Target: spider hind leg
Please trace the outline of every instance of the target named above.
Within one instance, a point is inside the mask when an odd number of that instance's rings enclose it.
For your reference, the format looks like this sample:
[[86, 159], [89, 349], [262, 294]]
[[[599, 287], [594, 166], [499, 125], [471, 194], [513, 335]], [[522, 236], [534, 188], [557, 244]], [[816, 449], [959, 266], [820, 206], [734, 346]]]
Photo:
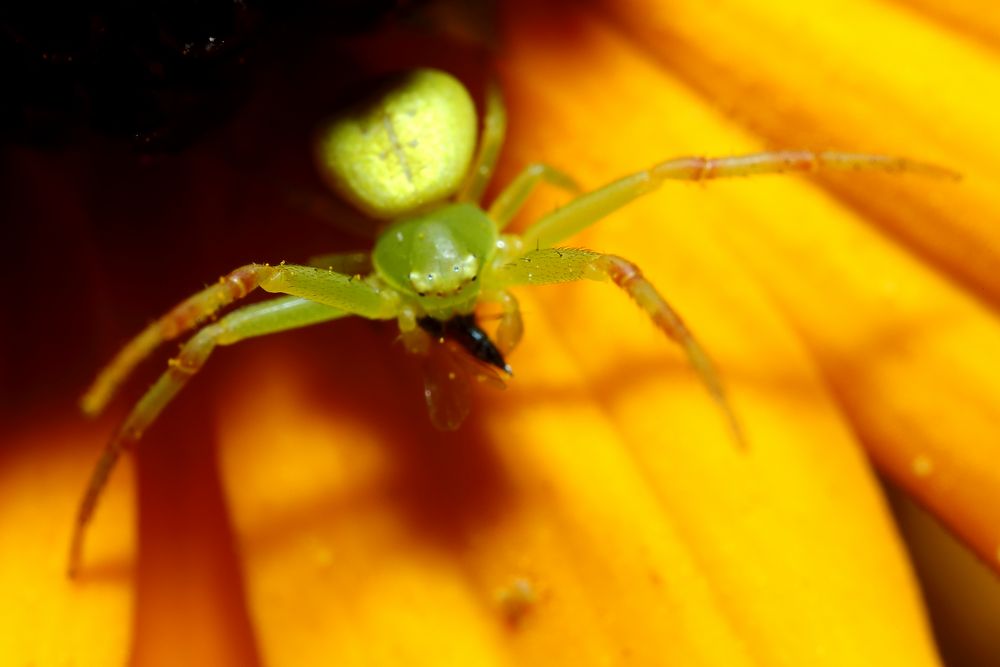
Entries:
[[246, 339], [321, 323], [346, 316], [348, 312], [319, 303], [296, 297], [286, 296], [247, 306], [231, 312], [220, 320], [201, 329], [187, 341], [157, 381], [136, 404], [112, 438], [106, 445], [92, 471], [90, 479], [79, 504], [71, 542], [68, 569], [70, 578], [76, 575], [82, 559], [84, 534], [112, 471], [123, 453], [137, 444], [145, 431], [188, 382], [203, 366], [216, 347], [231, 345]]

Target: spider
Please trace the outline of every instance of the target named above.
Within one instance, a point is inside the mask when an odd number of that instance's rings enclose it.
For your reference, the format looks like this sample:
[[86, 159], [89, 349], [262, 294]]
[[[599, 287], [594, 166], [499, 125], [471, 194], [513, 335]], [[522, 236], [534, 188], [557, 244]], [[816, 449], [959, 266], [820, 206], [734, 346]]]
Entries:
[[[743, 434], [712, 362], [678, 315], [634, 263], [615, 255], [556, 245], [670, 179], [693, 181], [758, 174], [825, 169], [870, 169], [952, 176], [946, 169], [897, 157], [839, 152], [781, 151], [715, 158], [685, 157], [668, 160], [582, 195], [571, 177], [541, 162], [527, 166], [486, 208], [481, 201], [503, 142], [507, 117], [498, 87], [488, 86], [480, 140], [476, 106], [463, 85], [442, 70], [420, 69], [398, 75], [364, 101], [343, 111], [323, 128], [317, 139], [317, 161], [322, 175], [336, 193], [378, 224], [373, 251], [322, 256], [305, 265], [249, 264], [236, 269], [174, 307], [131, 340], [100, 373], [81, 401], [85, 414], [98, 415], [136, 365], [160, 345], [199, 327], [153, 386], [140, 399], [102, 451], [79, 506], [70, 550], [69, 573], [73, 577], [80, 564], [85, 529], [111, 472], [122, 452], [136, 443], [158, 415], [201, 368], [215, 347], [350, 316], [397, 322], [404, 349], [425, 359], [425, 395], [432, 423], [442, 429], [457, 429], [469, 411], [468, 384], [473, 378], [500, 385], [512, 374], [506, 358], [522, 337], [522, 319], [511, 286], [559, 284], [584, 279], [609, 281], [629, 295], [664, 334], [679, 344], [725, 418], [737, 442], [743, 443]], [[515, 234], [503, 232], [535, 186], [543, 181], [573, 193], [576, 198]], [[473, 311], [482, 302], [498, 303], [501, 313], [492, 339], [478, 324]], [[216, 314], [258, 288], [284, 296], [238, 308], [215, 320]]]

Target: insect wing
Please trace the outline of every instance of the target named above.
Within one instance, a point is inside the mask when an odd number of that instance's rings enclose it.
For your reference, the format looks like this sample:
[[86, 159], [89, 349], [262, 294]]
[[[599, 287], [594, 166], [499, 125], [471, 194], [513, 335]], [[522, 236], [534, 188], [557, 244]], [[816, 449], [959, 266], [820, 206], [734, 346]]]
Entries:
[[441, 430], [452, 431], [458, 428], [467, 416], [471, 408], [470, 378], [465, 366], [461, 362], [461, 352], [454, 349], [451, 341], [435, 341], [423, 361], [424, 387], [424, 394], [430, 418], [434, 426]]
[[464, 369], [469, 384], [484, 384], [496, 390], [502, 390], [506, 388], [504, 376], [496, 367], [479, 359], [471, 354], [458, 342], [451, 340], [447, 340], [443, 343], [453, 358], [453, 361]]
[[503, 376], [499, 370], [493, 366], [484, 363], [476, 359], [460, 348], [456, 348], [453, 353], [460, 358], [459, 363], [463, 364], [470, 376], [476, 383], [488, 385], [493, 389], [502, 390], [506, 388], [506, 384]]
[[423, 363], [425, 398], [432, 423], [440, 430], [456, 430], [467, 416], [471, 408], [471, 387], [473, 383], [486, 384], [496, 389], [504, 389], [506, 385], [498, 370], [473, 358], [459, 344], [446, 339], [433, 343]]

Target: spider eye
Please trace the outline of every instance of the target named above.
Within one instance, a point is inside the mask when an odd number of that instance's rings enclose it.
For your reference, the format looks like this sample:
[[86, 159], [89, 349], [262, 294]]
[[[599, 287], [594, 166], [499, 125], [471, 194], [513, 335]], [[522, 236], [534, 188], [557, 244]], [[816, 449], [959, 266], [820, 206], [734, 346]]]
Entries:
[[[471, 254], [467, 254], [455, 261], [455, 257], [433, 258], [431, 261], [438, 270], [411, 270], [408, 276], [410, 282], [416, 292], [421, 296], [425, 293], [434, 293], [440, 296], [460, 291], [464, 284], [472, 280], [477, 276], [479, 265], [477, 258]], [[452, 260], [447, 264], [441, 265], [444, 260]]]

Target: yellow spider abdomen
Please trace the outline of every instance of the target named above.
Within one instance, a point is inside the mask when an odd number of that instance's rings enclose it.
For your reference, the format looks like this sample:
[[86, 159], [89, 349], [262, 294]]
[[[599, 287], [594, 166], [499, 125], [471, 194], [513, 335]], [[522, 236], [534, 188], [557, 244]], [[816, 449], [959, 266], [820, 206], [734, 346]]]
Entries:
[[321, 172], [330, 184], [343, 198], [372, 217], [387, 220], [418, 210], [453, 195], [466, 176], [475, 146], [477, 131], [476, 109], [464, 86], [453, 77], [441, 71], [423, 69], [405, 73], [401, 81], [385, 89], [373, 99], [348, 109], [323, 127], [317, 141], [317, 156]]

